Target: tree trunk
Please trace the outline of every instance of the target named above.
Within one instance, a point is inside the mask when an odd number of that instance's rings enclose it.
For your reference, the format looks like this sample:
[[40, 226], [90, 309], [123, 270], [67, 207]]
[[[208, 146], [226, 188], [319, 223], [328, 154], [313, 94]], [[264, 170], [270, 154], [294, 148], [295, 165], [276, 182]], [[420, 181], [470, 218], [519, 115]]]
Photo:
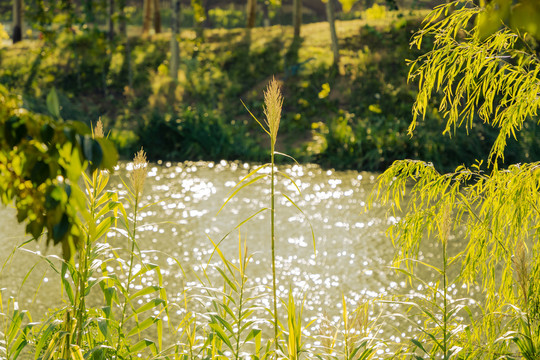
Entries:
[[126, 0], [119, 0], [119, 32], [124, 39], [127, 39], [127, 21], [125, 11]]
[[13, 31], [12, 35], [13, 43], [14, 44], [22, 40], [22, 11], [23, 7], [22, 0], [14, 0], [13, 5]]
[[269, 27], [271, 24], [269, 14], [269, 3], [265, 1], [262, 6], [263, 6], [263, 26], [265, 27]]
[[92, 0], [85, 0], [84, 3], [83, 9], [84, 9], [85, 18], [85, 22], [88, 24], [93, 24], [95, 20], [94, 12], [93, 11]]
[[255, 27], [256, 15], [256, 0], [248, 0], [247, 5], [246, 15], [247, 21], [246, 27], [249, 29]]
[[171, 23], [171, 40], [170, 45], [171, 49], [170, 72], [173, 83], [172, 85], [174, 89], [178, 78], [179, 56], [179, 46], [177, 38], [180, 32], [179, 22], [180, 16], [180, 0], [171, 0], [171, 8], [172, 12]]
[[201, 3], [204, 13], [204, 17], [205, 19], [203, 23], [203, 27], [206, 28], [212, 28], [213, 26], [212, 22], [209, 16], [208, 9], [208, 1], [206, 0], [202, 0]]
[[154, 1], [153, 12], [153, 21], [154, 29], [156, 34], [161, 33], [161, 23], [160, 4], [160, 0], [152, 0]]
[[125, 43], [124, 52], [124, 62], [121, 71], [124, 79], [128, 78], [127, 81], [129, 88], [132, 88], [132, 79], [131, 56], [131, 49], [128, 35], [127, 26], [127, 20], [125, 10], [126, 0], [119, 0], [119, 32], [123, 42]]
[[108, 9], [108, 36], [110, 42], [114, 39], [114, 0], [108, 0], [107, 6], [108, 5], [107, 11]]
[[327, 18], [330, 27], [331, 43], [334, 59], [333, 63], [334, 67], [338, 67], [339, 63], [339, 53], [338, 40], [335, 25], [335, 16], [334, 11], [333, 0], [327, 0], [326, 5]]
[[153, 0], [144, 0], [143, 9], [143, 22], [142, 33], [143, 35], [147, 35], [150, 29], [151, 22], [152, 18], [152, 4]]
[[302, 21], [302, 0], [293, 0], [293, 19], [294, 35], [294, 39], [296, 40], [300, 38], [300, 33]]

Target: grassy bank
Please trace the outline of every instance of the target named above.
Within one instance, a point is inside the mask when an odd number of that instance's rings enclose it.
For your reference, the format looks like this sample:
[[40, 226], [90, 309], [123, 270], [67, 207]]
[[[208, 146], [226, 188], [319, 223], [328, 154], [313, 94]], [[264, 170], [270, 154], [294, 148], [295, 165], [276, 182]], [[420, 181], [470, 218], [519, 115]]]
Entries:
[[[240, 99], [257, 115], [262, 114], [262, 88], [274, 74], [282, 82], [285, 96], [283, 134], [276, 148], [292, 154], [299, 160], [341, 169], [383, 170], [396, 159], [407, 158], [430, 160], [439, 168], [448, 169], [462, 163], [471, 164], [475, 158], [486, 158], [496, 132], [487, 126], [477, 125], [471, 130], [486, 141], [470, 142], [463, 131], [451, 136], [442, 134], [444, 127], [435, 100], [425, 122], [419, 125], [413, 138], [407, 135], [406, 130], [411, 119], [411, 108], [417, 93], [416, 84], [405, 82], [408, 71], [405, 59], [415, 59], [422, 51], [408, 48], [410, 37], [419, 27], [422, 13], [402, 12], [386, 12], [378, 19], [337, 21], [341, 60], [339, 69], [332, 68], [332, 56], [327, 22], [303, 25], [301, 43], [293, 44], [291, 28], [286, 26], [254, 29], [249, 33], [242, 29], [211, 29], [205, 31], [204, 39], [198, 38], [193, 30], [183, 30], [180, 39], [181, 65], [176, 90], [172, 94], [168, 72], [170, 33], [145, 38], [133, 37], [129, 39], [130, 56], [127, 62], [125, 44], [119, 41], [109, 43], [102, 32], [95, 30], [61, 33], [53, 44], [37, 41], [28, 41], [1, 49], [0, 82], [24, 98], [25, 107], [32, 111], [46, 113], [46, 97], [53, 86], [59, 94], [62, 118], [80, 120], [89, 124], [101, 117], [108, 128], [113, 129], [111, 137], [125, 156], [133, 153], [141, 144], [149, 150], [150, 160], [198, 160], [237, 159], [259, 161], [265, 157], [266, 140], [260, 136], [254, 122], [244, 111]], [[525, 130], [520, 143], [511, 144], [506, 158], [510, 162], [526, 161], [537, 154], [538, 145], [534, 132]]]

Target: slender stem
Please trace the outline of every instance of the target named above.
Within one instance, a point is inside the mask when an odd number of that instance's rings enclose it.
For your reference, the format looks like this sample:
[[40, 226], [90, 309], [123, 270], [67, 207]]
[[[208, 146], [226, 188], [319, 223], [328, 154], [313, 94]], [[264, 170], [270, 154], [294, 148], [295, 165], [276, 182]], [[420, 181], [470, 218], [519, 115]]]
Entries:
[[238, 360], [239, 358], [240, 338], [240, 331], [242, 323], [242, 303], [243, 299], [244, 283], [242, 278], [242, 280], [240, 292], [239, 306], [238, 315], [238, 324], [237, 333], [236, 346], [236, 350], [235, 359]]
[[124, 325], [125, 316], [127, 308], [129, 293], [129, 287], [132, 280], [131, 278], [133, 269], [135, 248], [135, 241], [137, 225], [138, 204], [139, 198], [139, 193], [136, 191], [135, 195], [134, 208], [133, 231], [131, 237], [131, 247], [129, 267], [127, 280], [125, 292], [125, 301], [122, 308], [121, 320], [119, 324], [118, 339], [117, 344], [117, 348], [116, 352], [118, 353], [121, 345], [120, 340], [122, 332], [121, 330]]
[[[242, 315], [244, 288], [246, 282], [245, 273], [246, 260], [247, 258], [244, 252], [244, 259], [240, 258], [239, 260], [241, 281], [239, 303], [238, 318], [237, 337], [236, 346], [236, 350], [235, 359], [237, 360], [239, 359], [240, 337], [241, 335], [240, 330], [242, 327]], [[240, 242], [238, 246], [241, 246]]]
[[[344, 341], [345, 345], [345, 356], [346, 360], [349, 360], [349, 351], [348, 336], [349, 338], [348, 326], [346, 322], [345, 325]], [[344, 315], [347, 316], [347, 314]]]
[[273, 288], [274, 322], [274, 338], [275, 344], [276, 358], [277, 360], [278, 340], [278, 326], [277, 303], [276, 277], [275, 262], [275, 231], [274, 227], [275, 223], [275, 197], [274, 180], [275, 176], [274, 165], [274, 144], [271, 139], [271, 240], [272, 262]]
[[[82, 263], [80, 263], [79, 273], [79, 286], [77, 290], [76, 298], [79, 302], [76, 312], [77, 322], [77, 339], [76, 343], [79, 347], [81, 345], [83, 329], [83, 319], [85, 311], [85, 302], [86, 284], [88, 277], [88, 259], [91, 249], [92, 240], [90, 234], [87, 234], [85, 243], [83, 245], [80, 255], [80, 261], [82, 258]], [[92, 174], [92, 191], [90, 204], [91, 222], [90, 226], [95, 227], [95, 218], [96, 202], [98, 183], [98, 170], [95, 170]]]
[[443, 360], [447, 360], [447, 346], [448, 348], [447, 340], [448, 342], [447, 333], [447, 321], [448, 323], [447, 302], [447, 242], [445, 238], [442, 243], [443, 249], [443, 297], [444, 295], [443, 302], [444, 309], [443, 330]]

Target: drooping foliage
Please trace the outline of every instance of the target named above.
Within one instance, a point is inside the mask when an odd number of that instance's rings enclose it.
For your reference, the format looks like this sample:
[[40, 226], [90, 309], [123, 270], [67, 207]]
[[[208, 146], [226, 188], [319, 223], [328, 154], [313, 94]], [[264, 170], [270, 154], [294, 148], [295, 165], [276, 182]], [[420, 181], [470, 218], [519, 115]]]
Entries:
[[534, 119], [540, 104], [540, 100], [537, 96], [539, 89], [540, 64], [536, 53], [531, 50], [531, 43], [536, 44], [536, 40], [527, 34], [519, 34], [506, 26], [482, 41], [479, 25], [469, 30], [467, 25], [477, 16], [484, 14], [486, 10], [472, 6], [472, 2], [458, 2], [451, 4], [464, 6], [439, 22], [440, 17], [452, 7], [447, 6], [436, 9], [427, 19], [427, 26], [414, 37], [412, 45], [420, 47], [423, 38], [432, 34], [435, 38], [433, 50], [411, 63], [410, 79], [419, 81], [419, 93], [413, 109], [414, 118], [408, 132], [412, 134], [419, 116], [425, 116], [433, 90], [444, 93], [439, 110], [448, 119], [444, 132], [449, 132], [464, 124], [467, 130], [471, 128], [476, 117], [500, 130], [489, 157], [490, 160], [504, 159], [504, 151], [509, 136], [515, 136], [527, 120]]
[[[514, 137], [525, 126], [537, 126], [538, 120], [540, 73], [540, 61], [535, 50], [539, 39], [535, 33], [523, 33], [493, 17], [495, 31], [487, 37], [483, 25], [493, 6], [479, 7], [471, 1], [455, 1], [435, 9], [426, 20], [424, 28], [413, 37], [412, 45], [419, 47], [425, 37], [432, 36], [434, 40], [433, 50], [411, 62], [410, 79], [418, 82], [419, 92], [413, 110], [414, 118], [408, 131], [412, 136], [416, 126], [426, 115], [433, 94], [439, 92], [443, 97], [438, 110], [446, 119], [445, 132], [451, 135], [459, 131], [470, 131], [479, 120], [494, 127], [498, 132], [489, 156], [470, 167], [461, 166], [446, 174], [439, 173], [431, 163], [409, 160], [396, 161], [379, 179], [375, 197], [384, 204], [390, 204], [393, 214], [399, 219], [388, 232], [397, 250], [396, 264], [407, 264], [408, 271], [414, 270], [423, 246], [438, 235], [441, 220], [451, 214], [449, 242], [459, 242], [456, 253], [443, 255], [445, 263], [460, 266], [459, 279], [467, 286], [480, 285], [484, 295], [485, 312], [466, 326], [459, 343], [453, 348], [441, 347], [449, 340], [446, 330], [439, 339], [422, 337], [412, 347], [432, 356], [441, 356], [445, 359], [454, 358], [459, 353], [466, 358], [487, 358], [518, 353], [529, 359], [538, 358], [540, 343], [538, 301], [540, 294], [534, 284], [538, 282], [539, 252], [540, 162], [512, 165], [504, 164], [504, 153], [509, 137]], [[444, 295], [444, 309], [439, 327], [448, 320], [446, 287], [438, 282], [438, 292]], [[485, 139], [470, 139], [477, 142]]]

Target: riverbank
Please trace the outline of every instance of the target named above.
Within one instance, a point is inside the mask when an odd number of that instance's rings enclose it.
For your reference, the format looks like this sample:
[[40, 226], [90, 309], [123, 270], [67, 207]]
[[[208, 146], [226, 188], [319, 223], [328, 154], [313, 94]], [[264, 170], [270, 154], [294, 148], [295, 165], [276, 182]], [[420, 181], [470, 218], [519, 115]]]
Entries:
[[[13, 92], [23, 96], [25, 107], [34, 112], [47, 113], [46, 98], [53, 86], [58, 94], [63, 118], [95, 123], [100, 116], [108, 129], [113, 129], [110, 136], [127, 159], [142, 145], [152, 160], [229, 160], [260, 161], [266, 157], [267, 145], [255, 122], [244, 108], [240, 100], [258, 117], [262, 118], [262, 90], [273, 75], [282, 82], [285, 97], [284, 110], [278, 150], [292, 155], [301, 162], [314, 162], [326, 167], [341, 169], [383, 170], [396, 159], [411, 158], [430, 161], [443, 170], [486, 157], [495, 135], [494, 130], [479, 124], [469, 131], [486, 140], [472, 143], [463, 130], [451, 137], [442, 135], [445, 123], [436, 109], [438, 102], [435, 98], [428, 118], [417, 127], [414, 137], [410, 138], [406, 131], [412, 117], [411, 110], [417, 92], [415, 83], [407, 83], [408, 68], [405, 59], [415, 59], [422, 51], [409, 48], [409, 40], [425, 14], [420, 12], [386, 13], [382, 19], [337, 21], [341, 61], [337, 70], [332, 67], [332, 56], [327, 23], [305, 24], [302, 29], [302, 43], [293, 44], [291, 27], [256, 28], [249, 33], [242, 29], [207, 29], [202, 40], [192, 30], [183, 30], [180, 38], [180, 68], [176, 90], [172, 94], [168, 68], [170, 34], [161, 34], [145, 38], [133, 37], [129, 40], [130, 57], [126, 62], [126, 45], [119, 41], [109, 44], [101, 31], [77, 31], [60, 34], [53, 45], [38, 41], [28, 41], [0, 49], [0, 82]], [[526, 140], [510, 145], [506, 162], [526, 161], [538, 153], [539, 146], [534, 133], [525, 131], [521, 136]]]

